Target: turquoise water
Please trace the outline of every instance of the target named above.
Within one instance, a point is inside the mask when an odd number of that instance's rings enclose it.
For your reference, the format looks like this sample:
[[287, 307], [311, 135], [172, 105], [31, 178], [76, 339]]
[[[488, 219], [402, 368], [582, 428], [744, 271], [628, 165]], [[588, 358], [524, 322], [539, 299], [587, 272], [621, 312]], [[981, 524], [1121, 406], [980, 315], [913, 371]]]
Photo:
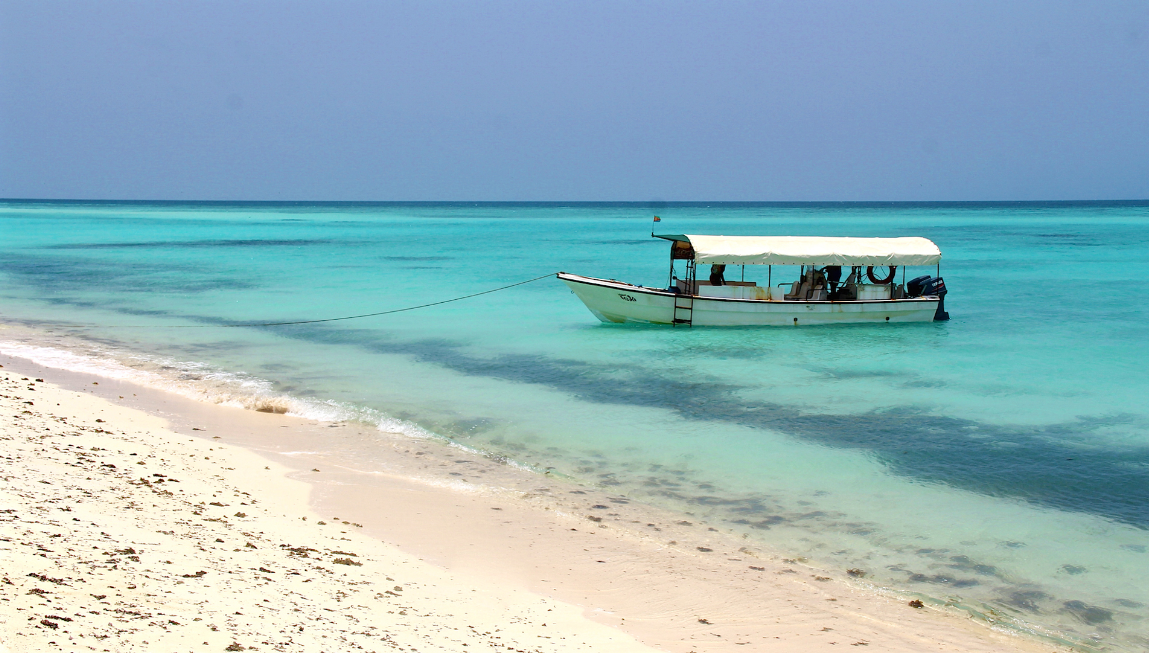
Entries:
[[[293, 412], [321, 419], [358, 419], [417, 434], [426, 432], [746, 533], [756, 541], [830, 566], [865, 569], [869, 582], [953, 603], [1003, 623], [1104, 650], [1141, 650], [1149, 645], [1149, 316], [1139, 281], [1149, 276], [1149, 204], [869, 205], [533, 205], [513, 204], [313, 205], [0, 202], [0, 352], [54, 356], [64, 365], [117, 364], [154, 383], [212, 400]], [[654, 212], [663, 217], [659, 232], [753, 235], [926, 236], [940, 245], [952, 319], [945, 323], [746, 329], [691, 329], [600, 324], [561, 283], [552, 278], [440, 307], [359, 320], [279, 327], [181, 328], [354, 315], [447, 299], [561, 270], [658, 286], [666, 284], [668, 245], [648, 237]], [[796, 277], [796, 270], [774, 267], [774, 283]], [[761, 270], [746, 270], [746, 279], [766, 283]]]

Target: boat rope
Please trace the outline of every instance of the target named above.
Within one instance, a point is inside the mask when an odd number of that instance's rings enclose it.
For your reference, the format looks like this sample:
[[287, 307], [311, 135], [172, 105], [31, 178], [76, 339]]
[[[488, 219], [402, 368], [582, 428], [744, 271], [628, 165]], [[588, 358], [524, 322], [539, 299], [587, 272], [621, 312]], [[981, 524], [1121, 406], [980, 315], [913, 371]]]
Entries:
[[36, 326], [57, 326], [79, 328], [223, 328], [266, 327], [311, 324], [358, 319], [385, 315], [416, 310], [459, 301], [505, 290], [515, 287], [535, 282], [555, 275], [555, 273], [548, 273], [534, 278], [479, 292], [434, 302], [413, 306], [365, 314], [308, 320], [228, 324], [184, 325], [80, 325], [62, 323], [58, 324], [40, 324]]

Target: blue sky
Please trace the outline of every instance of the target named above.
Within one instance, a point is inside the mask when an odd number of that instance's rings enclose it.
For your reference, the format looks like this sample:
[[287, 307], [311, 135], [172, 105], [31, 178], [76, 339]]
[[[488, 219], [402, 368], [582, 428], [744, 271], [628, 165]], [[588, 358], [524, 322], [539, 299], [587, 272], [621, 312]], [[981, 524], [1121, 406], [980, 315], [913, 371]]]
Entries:
[[554, 2], [159, 1], [72, 2], [5, 0], [0, 5], [0, 197], [59, 198], [265, 200], [741, 200], [745, 201], [1145, 199], [1149, 193], [1149, 2], [866, 2], [825, 0], [806, 2]]

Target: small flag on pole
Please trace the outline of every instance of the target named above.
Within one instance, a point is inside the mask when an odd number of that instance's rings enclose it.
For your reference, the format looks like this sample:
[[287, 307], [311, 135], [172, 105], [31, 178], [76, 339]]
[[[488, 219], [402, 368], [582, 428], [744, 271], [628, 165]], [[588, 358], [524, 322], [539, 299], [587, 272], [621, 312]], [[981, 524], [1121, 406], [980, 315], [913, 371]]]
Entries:
[[660, 222], [661, 220], [661, 218], [657, 216], [654, 216], [653, 221], [656, 222]]

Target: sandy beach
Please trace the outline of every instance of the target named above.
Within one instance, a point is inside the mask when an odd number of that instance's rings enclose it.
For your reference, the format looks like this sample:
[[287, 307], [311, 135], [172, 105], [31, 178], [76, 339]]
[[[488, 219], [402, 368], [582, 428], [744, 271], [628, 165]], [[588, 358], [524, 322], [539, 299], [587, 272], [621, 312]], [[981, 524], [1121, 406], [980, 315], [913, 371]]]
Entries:
[[[992, 628], [938, 604], [911, 607], [907, 597], [866, 585], [864, 569], [843, 574], [815, 568], [785, 554], [748, 548], [733, 534], [630, 502], [626, 497], [533, 474], [436, 441], [375, 432], [358, 424], [331, 424], [212, 405], [115, 380], [56, 369], [9, 357], [1, 359], [3, 437], [1, 518], [0, 640], [8, 651], [382, 651], [386, 650], [611, 651], [820, 651], [855, 645], [889, 651], [1049, 651], [1056, 647]], [[362, 450], [370, 435], [372, 455]]]

